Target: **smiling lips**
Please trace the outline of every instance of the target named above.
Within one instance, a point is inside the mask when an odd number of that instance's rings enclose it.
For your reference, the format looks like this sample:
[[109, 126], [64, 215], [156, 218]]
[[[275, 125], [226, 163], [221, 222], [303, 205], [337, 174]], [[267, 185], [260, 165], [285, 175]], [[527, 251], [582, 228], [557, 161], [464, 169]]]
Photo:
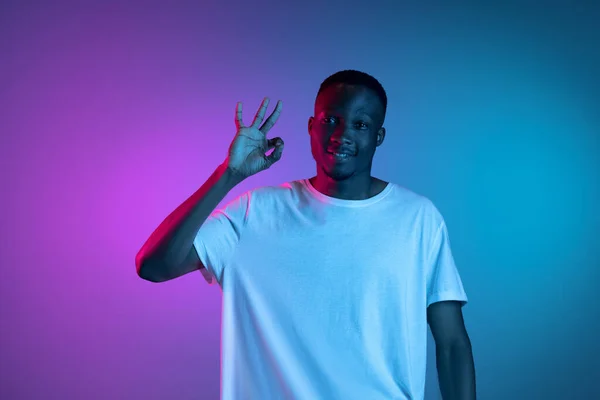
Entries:
[[328, 148], [327, 153], [330, 154], [334, 159], [339, 160], [346, 160], [352, 158], [354, 155], [350, 152], [346, 150], [340, 149], [333, 150]]
[[353, 152], [350, 151], [346, 149], [341, 148], [335, 149], [328, 148], [327, 151], [328, 153], [336, 155], [340, 154], [342, 155], [353, 156]]

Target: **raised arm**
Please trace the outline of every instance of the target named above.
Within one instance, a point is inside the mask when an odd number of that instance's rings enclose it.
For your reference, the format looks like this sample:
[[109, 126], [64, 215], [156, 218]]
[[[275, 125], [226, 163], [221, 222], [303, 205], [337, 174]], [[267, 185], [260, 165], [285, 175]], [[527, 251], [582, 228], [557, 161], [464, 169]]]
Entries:
[[[255, 116], [254, 121], [250, 127], [244, 127], [242, 120], [242, 102], [237, 103], [235, 123], [237, 130], [236, 136], [232, 142], [226, 159], [197, 191], [171, 213], [156, 229], [138, 252], [136, 258], [136, 269], [139, 276], [143, 279], [154, 282], [162, 282], [178, 277], [203, 267], [193, 246], [194, 238], [204, 222], [231, 189], [248, 177], [268, 168], [281, 158], [283, 150], [283, 140], [279, 138], [267, 139], [266, 134], [276, 122], [281, 112], [281, 101], [260, 129], [258, 127], [263, 121], [269, 101], [266, 97]], [[270, 149], [274, 149], [271, 154], [265, 155]]]

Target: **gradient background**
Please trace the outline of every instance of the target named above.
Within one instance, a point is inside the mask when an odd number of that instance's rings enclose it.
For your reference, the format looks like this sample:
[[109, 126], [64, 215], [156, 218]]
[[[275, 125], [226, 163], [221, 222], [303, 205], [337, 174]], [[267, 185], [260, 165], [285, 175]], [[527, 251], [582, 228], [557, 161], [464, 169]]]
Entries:
[[[383, 83], [389, 98], [386, 141], [376, 152], [373, 174], [431, 198], [447, 220], [455, 258], [470, 300], [463, 312], [474, 349], [479, 399], [600, 399], [600, 302], [599, 297], [600, 233], [600, 72], [599, 7], [573, 1], [524, 3], [439, 2], [416, 5], [393, 1], [312, 1], [277, 1], [157, 3], [77, 2], [1, 2], [0, 15], [0, 398], [5, 399], [217, 399], [219, 393], [221, 292], [217, 286], [208, 286], [198, 272], [160, 285], [143, 281], [135, 274], [134, 257], [144, 241], [169, 212], [196, 190], [223, 160], [234, 133], [235, 102], [244, 101], [245, 121], [249, 123], [264, 96], [283, 100], [283, 113], [270, 135], [283, 137], [287, 145], [281, 163], [234, 188], [225, 201], [251, 188], [312, 176], [316, 170], [310, 153], [307, 123], [320, 82], [336, 70], [352, 68], [371, 73]], [[439, 399], [433, 342], [430, 335], [426, 399]]]

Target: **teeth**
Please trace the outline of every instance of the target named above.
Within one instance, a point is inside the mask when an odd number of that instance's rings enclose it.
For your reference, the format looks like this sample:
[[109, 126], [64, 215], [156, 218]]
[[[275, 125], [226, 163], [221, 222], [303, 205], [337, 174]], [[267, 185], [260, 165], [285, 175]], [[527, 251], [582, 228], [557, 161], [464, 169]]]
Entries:
[[344, 158], [350, 156], [347, 154], [333, 153], [336, 157], [340, 157]]

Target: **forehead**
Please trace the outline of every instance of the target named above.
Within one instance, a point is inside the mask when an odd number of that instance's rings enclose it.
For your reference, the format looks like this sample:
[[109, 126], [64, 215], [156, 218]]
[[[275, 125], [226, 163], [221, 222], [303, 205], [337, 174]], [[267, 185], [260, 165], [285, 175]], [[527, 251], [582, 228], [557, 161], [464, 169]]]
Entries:
[[373, 115], [379, 112], [382, 105], [376, 93], [372, 90], [363, 86], [355, 85], [349, 85], [341, 83], [327, 87], [319, 94], [315, 103], [315, 113], [328, 112], [336, 112], [365, 113]]

